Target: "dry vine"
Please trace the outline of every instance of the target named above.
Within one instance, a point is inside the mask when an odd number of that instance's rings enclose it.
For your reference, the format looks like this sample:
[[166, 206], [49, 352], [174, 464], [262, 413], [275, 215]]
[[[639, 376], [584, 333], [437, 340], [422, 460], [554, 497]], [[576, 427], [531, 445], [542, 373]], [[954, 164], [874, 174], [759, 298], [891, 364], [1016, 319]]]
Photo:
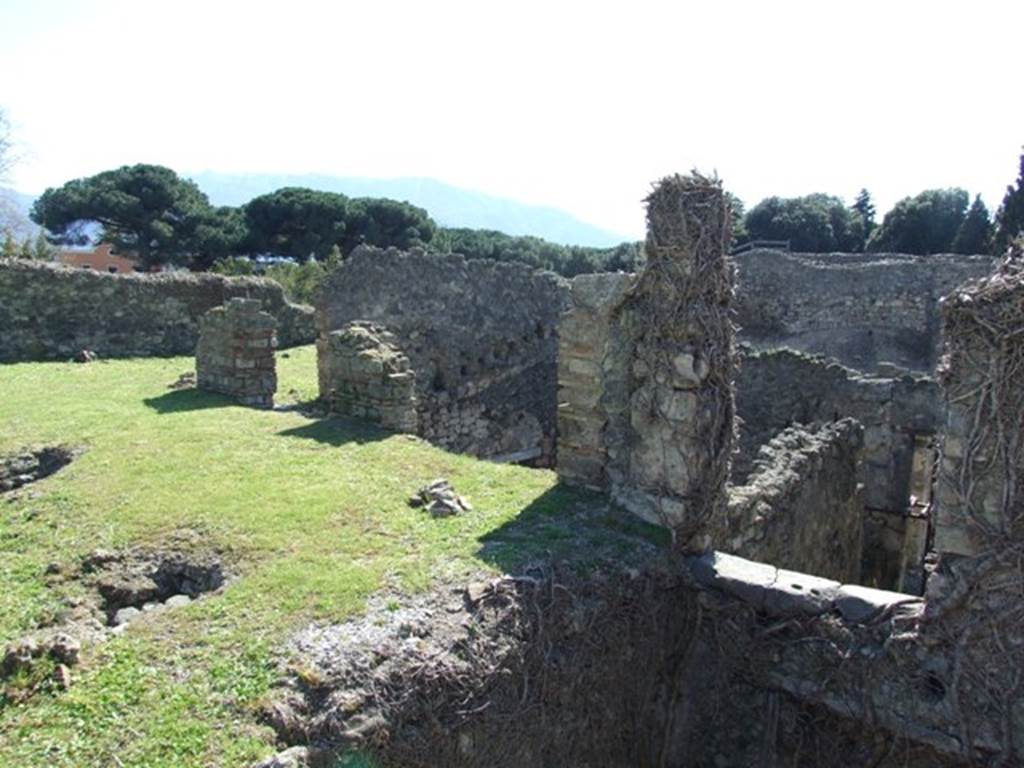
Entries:
[[[635, 323], [634, 412], [640, 410], [662, 426], [640, 439], [657, 439], [664, 468], [654, 487], [643, 488], [655, 499], [663, 523], [672, 530], [676, 545], [684, 549], [694, 546], [694, 536], [705, 529], [709, 521], [721, 515], [734, 436], [733, 366], [734, 332], [730, 312], [733, 284], [732, 268], [724, 254], [730, 239], [730, 212], [719, 180], [693, 173], [689, 176], [671, 176], [657, 183], [647, 199], [648, 236], [646, 246], [647, 263], [632, 292], [632, 315]], [[701, 382], [695, 387], [696, 407], [691, 419], [667, 430], [664, 396], [673, 394], [674, 360], [679, 353], [692, 355]], [[693, 454], [686, 456], [690, 477], [681, 489], [679, 479], [671, 477], [669, 454], [688, 449]]]

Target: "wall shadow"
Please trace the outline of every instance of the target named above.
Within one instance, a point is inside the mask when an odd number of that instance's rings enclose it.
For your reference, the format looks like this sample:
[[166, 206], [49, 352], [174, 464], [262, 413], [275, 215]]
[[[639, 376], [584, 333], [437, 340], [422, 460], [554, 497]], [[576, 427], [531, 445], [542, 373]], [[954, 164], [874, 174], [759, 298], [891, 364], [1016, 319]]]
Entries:
[[620, 561], [649, 552], [670, 548], [671, 540], [667, 530], [646, 523], [615, 504], [605, 495], [559, 483], [536, 498], [511, 520], [479, 537], [480, 546], [475, 554], [478, 559], [507, 572], [515, 572], [532, 562], [545, 561], [562, 561], [586, 565], [609, 560]]
[[280, 431], [278, 435], [283, 437], [307, 439], [333, 446], [339, 446], [352, 443], [363, 444], [385, 440], [397, 433], [384, 430], [368, 422], [350, 418], [337, 416], [317, 420], [305, 425]]
[[168, 392], [156, 397], [143, 399], [145, 405], [162, 414], [226, 407], [238, 405], [237, 401], [226, 395], [193, 388], [189, 388]]

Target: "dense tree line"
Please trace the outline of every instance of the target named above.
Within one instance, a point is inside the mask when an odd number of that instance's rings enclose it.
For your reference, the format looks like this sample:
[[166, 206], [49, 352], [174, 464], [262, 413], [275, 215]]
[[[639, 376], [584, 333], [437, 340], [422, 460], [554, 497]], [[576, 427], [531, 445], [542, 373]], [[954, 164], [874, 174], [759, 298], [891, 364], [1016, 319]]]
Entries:
[[[350, 198], [338, 193], [291, 187], [262, 195], [239, 207], [215, 207], [195, 183], [159, 165], [134, 165], [108, 171], [49, 189], [35, 203], [30, 218], [48, 230], [50, 243], [83, 244], [98, 234], [122, 251], [136, 254], [145, 266], [176, 264], [197, 270], [252, 271], [262, 262], [251, 257], [270, 256], [282, 281], [292, 286], [292, 292], [307, 298], [325, 269], [363, 243], [384, 247], [422, 247], [441, 253], [460, 253], [470, 258], [520, 262], [569, 276], [590, 272], [637, 270], [643, 259], [642, 243], [628, 242], [607, 249], [560, 245], [536, 237], [507, 235], [497, 231], [438, 227], [425, 210], [405, 202], [373, 198]], [[946, 252], [973, 253], [999, 252], [1024, 232], [1024, 153], [1015, 185], [1010, 185], [993, 220], [979, 195], [972, 200], [961, 188], [927, 190], [899, 201], [877, 224], [875, 207], [868, 191], [863, 188], [849, 207], [838, 197], [821, 193], [792, 198], [769, 197], [746, 211], [741, 200], [730, 194], [734, 243], [762, 240], [786, 240], [794, 250], [810, 252], [849, 251], [928, 253]], [[44, 253], [41, 243], [18, 245], [6, 240], [3, 252]], [[321, 265], [297, 271], [278, 260]]]
[[[401, 248], [422, 247], [441, 252], [457, 252], [472, 258], [517, 261], [570, 276], [586, 272], [636, 269], [642, 250], [639, 243], [625, 243], [608, 249], [558, 245], [535, 237], [513, 237], [496, 231], [439, 228], [425, 211], [408, 203], [380, 198], [350, 198], [338, 193], [291, 187], [257, 197], [242, 207], [214, 207], [196, 184], [161, 166], [135, 164], [50, 188], [35, 202], [31, 218], [50, 232], [51, 242], [78, 246], [95, 238], [97, 223], [101, 229], [100, 236], [121, 251], [136, 254], [145, 267], [173, 264], [200, 270], [214, 268], [236, 274], [263, 268], [249, 257], [264, 256], [288, 259], [297, 264], [328, 261], [332, 253], [345, 256], [360, 244]], [[305, 298], [318, 269], [293, 270], [282, 264], [275, 270]]]
[[585, 273], [636, 270], [642, 261], [642, 242], [625, 242], [613, 247], [601, 248], [561, 245], [532, 236], [511, 236], [494, 230], [477, 230], [461, 228], [446, 228], [440, 230], [434, 245], [437, 250], [461, 254], [469, 258], [521, 262], [537, 268], [550, 270], [567, 277]]
[[68, 245], [84, 244], [94, 237], [96, 223], [102, 228], [101, 237], [122, 251], [134, 253], [145, 266], [175, 264], [202, 270], [229, 256], [267, 254], [303, 261], [325, 259], [336, 246], [346, 253], [360, 243], [406, 248], [429, 243], [438, 229], [425, 211], [407, 203], [384, 199], [348, 198], [341, 194], [289, 187], [256, 198], [242, 207], [214, 207], [194, 182], [178, 177], [172, 169], [151, 165], [134, 165], [71, 181], [46, 191], [33, 206], [31, 218], [50, 232], [52, 242]]
[[[1024, 236], [1024, 157], [1022, 153], [1016, 184], [1010, 185], [994, 218], [978, 195], [972, 201], [968, 192], [962, 188], [931, 189], [898, 201], [877, 225], [875, 221], [875, 208], [867, 190], [861, 190], [852, 206], [846, 207], [840, 198], [823, 194], [815, 194], [794, 198], [768, 197], [743, 214], [742, 202], [733, 198], [734, 213], [734, 244], [762, 240], [789, 241], [792, 250], [810, 252], [850, 251], [885, 252], [924, 254], [949, 252], [966, 254], [987, 253], [1001, 254], [1015, 238]], [[741, 224], [735, 220], [740, 211]]]

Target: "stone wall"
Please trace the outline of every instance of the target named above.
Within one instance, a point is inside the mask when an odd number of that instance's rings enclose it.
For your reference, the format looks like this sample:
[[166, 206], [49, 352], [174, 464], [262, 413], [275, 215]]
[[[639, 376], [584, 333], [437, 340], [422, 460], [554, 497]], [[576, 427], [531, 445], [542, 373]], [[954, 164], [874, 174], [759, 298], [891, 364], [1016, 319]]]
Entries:
[[1013, 545], [1019, 547], [1024, 543], [1024, 271], [1001, 273], [962, 288], [943, 303], [946, 351], [941, 372], [945, 393], [946, 414], [941, 463], [936, 486], [937, 521], [934, 546], [939, 553], [974, 557]]
[[559, 474], [565, 481], [609, 489], [616, 500], [641, 517], [671, 529], [679, 546], [701, 545], [691, 540], [707, 521], [724, 513], [724, 492], [733, 440], [733, 331], [728, 308], [732, 294], [732, 273], [723, 250], [728, 238], [728, 212], [719, 183], [696, 175], [668, 177], [657, 184], [647, 200], [648, 232], [645, 269], [633, 280], [623, 275], [585, 276], [573, 281], [573, 306], [561, 326], [560, 339]]
[[[1008, 647], [979, 667], [995, 626], [979, 620], [975, 632], [965, 631], [961, 620], [931, 617], [932, 605], [918, 597], [847, 584], [714, 552], [688, 561], [694, 580], [705, 588], [706, 636], [696, 649], [702, 668], [715, 669], [714, 685], [700, 710], [688, 709], [686, 728], [697, 738], [707, 734], [712, 750], [729, 756], [724, 765], [864, 765], [921, 768], [960, 766], [1019, 765], [1023, 757], [1019, 736], [1024, 726], [1024, 705], [1019, 696], [1019, 654]], [[713, 724], [725, 722], [725, 740]], [[739, 739], [728, 740], [728, 733], [740, 731]], [[695, 666], [684, 667], [691, 676]]]
[[736, 256], [738, 279], [736, 309], [741, 339], [765, 347], [789, 346], [800, 350], [829, 354], [845, 364], [861, 370], [874, 370], [883, 360], [920, 371], [932, 371], [938, 358], [940, 317], [937, 301], [966, 280], [989, 274], [994, 264], [993, 257], [938, 254], [923, 256], [900, 254], [800, 254], [756, 249]]
[[786, 349], [756, 352], [747, 348], [741, 357], [736, 382], [736, 396], [740, 447], [733, 464], [732, 481], [736, 484], [746, 483], [759, 448], [780, 431], [793, 424], [816, 425], [851, 416], [864, 426], [864, 557], [862, 583], [889, 589], [899, 588], [920, 594], [923, 589], [923, 566], [930, 522], [927, 514], [934, 441], [944, 419], [940, 388], [932, 378], [920, 375], [887, 376], [863, 374], [822, 358]]
[[118, 275], [21, 260], [0, 260], [0, 362], [65, 360], [85, 348], [103, 357], [193, 355], [199, 334], [199, 318], [209, 310], [236, 296], [259, 299], [263, 308], [277, 318], [279, 343], [284, 347], [313, 342], [315, 337], [312, 308], [287, 302], [278, 283], [260, 278], [227, 278], [217, 275], [176, 272], [151, 275], [134, 274]]
[[332, 397], [323, 371], [332, 366], [328, 335], [354, 322], [371, 322], [386, 330], [406, 358], [415, 381], [416, 433], [448, 449], [490, 458], [552, 462], [555, 444], [557, 361], [557, 323], [567, 303], [568, 284], [556, 275], [516, 264], [464, 259], [456, 255], [439, 255], [360, 247], [327, 280], [317, 301], [318, 356], [321, 373], [321, 397]]
[[634, 275], [616, 274], [593, 274], [576, 276], [571, 283], [572, 308], [562, 319], [559, 330], [558, 384], [559, 388], [558, 437], [558, 473], [562, 479], [572, 484], [599, 490], [610, 488], [613, 479], [628, 477], [630, 423], [629, 402], [633, 348], [631, 318], [624, 301], [635, 282]]
[[349, 323], [339, 330], [330, 332], [320, 344], [323, 351], [319, 368], [321, 395], [331, 410], [340, 414], [371, 420], [388, 429], [412, 433], [417, 432], [415, 373], [411, 370], [409, 360], [399, 348], [397, 340], [384, 327], [370, 323]]
[[232, 298], [225, 306], [212, 309], [200, 317], [200, 329], [196, 352], [196, 369], [197, 387], [231, 396], [243, 404], [266, 408], [272, 408], [277, 383], [275, 358], [276, 336], [276, 320], [269, 313], [261, 311], [261, 302], [257, 299]]
[[863, 443], [863, 428], [850, 418], [811, 431], [797, 427], [785, 430], [762, 448], [745, 485], [730, 487], [726, 516], [712, 526], [716, 548], [740, 556], [849, 583], [859, 583], [861, 575], [864, 506], [860, 454]]

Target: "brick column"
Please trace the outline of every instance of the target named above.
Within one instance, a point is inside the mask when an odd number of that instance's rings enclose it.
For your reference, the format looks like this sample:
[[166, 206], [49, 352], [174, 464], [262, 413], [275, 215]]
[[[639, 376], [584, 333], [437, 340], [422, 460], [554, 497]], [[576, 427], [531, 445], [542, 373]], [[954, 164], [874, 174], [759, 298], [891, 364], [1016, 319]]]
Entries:
[[197, 388], [218, 392], [234, 397], [244, 404], [262, 408], [272, 408], [276, 384], [275, 352], [276, 342], [276, 321], [273, 316], [261, 310], [261, 301], [254, 299], [233, 298], [225, 306], [213, 308], [200, 318], [200, 333], [196, 351]]

